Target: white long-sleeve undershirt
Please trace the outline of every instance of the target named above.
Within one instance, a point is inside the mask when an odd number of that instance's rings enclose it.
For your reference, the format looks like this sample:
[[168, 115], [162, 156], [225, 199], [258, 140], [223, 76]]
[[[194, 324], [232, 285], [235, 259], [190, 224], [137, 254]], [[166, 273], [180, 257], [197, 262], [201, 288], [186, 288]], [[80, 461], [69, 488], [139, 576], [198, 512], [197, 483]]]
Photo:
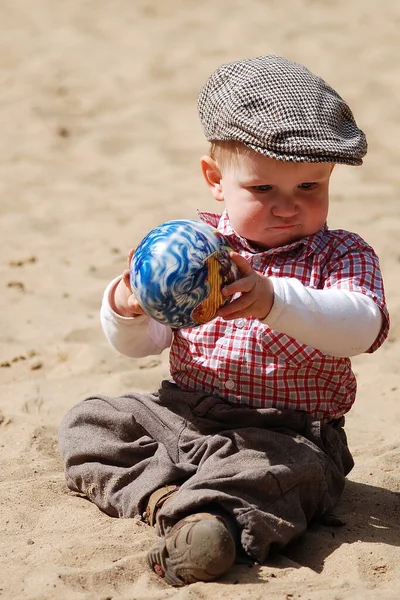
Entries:
[[[382, 315], [380, 309], [371, 298], [359, 292], [352, 292], [340, 289], [328, 289], [318, 290], [307, 287], [294, 278], [271, 277], [274, 288], [274, 305], [264, 322], [272, 329], [280, 333], [284, 333], [307, 345], [319, 350], [323, 353], [339, 357], [351, 357], [367, 351], [376, 339], [382, 326]], [[111, 309], [109, 298], [120, 278], [116, 278], [108, 285], [104, 293], [101, 311], [101, 322], [105, 336], [113, 347], [119, 352], [127, 356], [136, 358], [160, 353], [172, 343], [172, 329], [144, 316], [129, 318], [120, 316]]]
[[382, 327], [382, 315], [379, 308], [372, 299], [362, 293], [332, 288], [319, 290], [304, 286], [301, 282], [294, 278], [287, 278], [271, 277], [274, 288], [274, 305], [264, 322], [277, 332], [287, 334], [302, 343], [317, 349], [324, 353], [339, 357], [352, 357], [367, 351], [375, 341]]
[[100, 315], [101, 324], [106, 338], [115, 349], [122, 354], [133, 358], [137, 358], [146, 356], [159, 354], [166, 348], [170, 346], [172, 339], [172, 329], [157, 322], [145, 315], [136, 317], [123, 317], [116, 313], [111, 307], [109, 297], [119, 282], [120, 276], [109, 284], [104, 292]]

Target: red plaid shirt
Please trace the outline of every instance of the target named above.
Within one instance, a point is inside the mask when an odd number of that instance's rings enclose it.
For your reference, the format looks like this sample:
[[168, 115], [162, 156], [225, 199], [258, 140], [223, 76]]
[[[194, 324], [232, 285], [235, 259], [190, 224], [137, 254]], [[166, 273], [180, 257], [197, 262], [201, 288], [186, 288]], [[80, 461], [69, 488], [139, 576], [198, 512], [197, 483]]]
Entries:
[[[217, 318], [207, 324], [194, 328], [178, 330], [174, 332], [170, 353], [170, 368], [173, 379], [182, 388], [188, 390], [202, 390], [220, 397], [233, 404], [260, 408], [273, 407], [281, 409], [304, 410], [316, 417], [327, 420], [340, 417], [350, 409], [355, 399], [356, 379], [351, 367], [350, 359], [332, 356], [300, 343], [288, 335], [276, 332], [264, 323], [252, 318], [229, 321]], [[262, 251], [253, 248], [232, 230], [226, 211], [222, 216], [205, 213], [200, 214], [201, 219], [220, 230], [225, 235], [232, 247], [249, 261], [255, 269], [269, 276], [297, 278], [302, 284], [315, 289], [333, 288], [361, 292], [374, 300], [383, 313], [383, 324], [380, 334], [368, 352], [376, 350], [386, 338], [389, 330], [389, 321], [378, 258], [372, 248], [356, 234], [340, 230], [330, 231], [326, 226], [313, 235], [286, 246]]]

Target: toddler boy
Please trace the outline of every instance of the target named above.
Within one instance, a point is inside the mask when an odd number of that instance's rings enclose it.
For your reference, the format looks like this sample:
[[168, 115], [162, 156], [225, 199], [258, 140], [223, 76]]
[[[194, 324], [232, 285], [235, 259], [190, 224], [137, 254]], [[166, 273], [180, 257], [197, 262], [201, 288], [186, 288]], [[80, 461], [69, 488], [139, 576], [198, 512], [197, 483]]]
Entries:
[[235, 296], [210, 323], [194, 328], [172, 330], [146, 316], [129, 288], [129, 270], [107, 285], [100, 316], [106, 337], [119, 352], [134, 357], [156, 354], [170, 346], [171, 381], [163, 381], [157, 393], [131, 393], [118, 398], [92, 396], [74, 407], [62, 422], [59, 439], [69, 488], [84, 494], [110, 516], [125, 517], [141, 516], [157, 528], [159, 539], [147, 556], [151, 568], [173, 586], [211, 580], [225, 573], [238, 558], [261, 562], [303, 533], [312, 519], [324, 520], [332, 511], [343, 491], [345, 477], [354, 465], [343, 428], [345, 415], [355, 400], [356, 382], [349, 357], [378, 349], [388, 335], [389, 322], [378, 258], [372, 248], [355, 233], [328, 229], [329, 182], [335, 164], [361, 165], [368, 146], [345, 101], [326, 83], [301, 65], [273, 55], [223, 65], [210, 77], [199, 95], [198, 108], [206, 137], [211, 143], [210, 153], [201, 159], [202, 174], [215, 200], [226, 205], [222, 214], [200, 213], [200, 219], [220, 229], [230, 244], [242, 278], [223, 289], [225, 294]]

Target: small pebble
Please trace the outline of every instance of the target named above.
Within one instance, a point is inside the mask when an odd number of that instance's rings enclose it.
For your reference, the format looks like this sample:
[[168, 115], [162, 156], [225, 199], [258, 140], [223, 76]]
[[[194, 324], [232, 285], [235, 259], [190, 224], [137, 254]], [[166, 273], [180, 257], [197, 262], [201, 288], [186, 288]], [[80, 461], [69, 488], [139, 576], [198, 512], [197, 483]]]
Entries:
[[29, 362], [29, 366], [30, 370], [38, 370], [42, 368], [43, 366], [43, 362], [37, 357], [33, 357]]

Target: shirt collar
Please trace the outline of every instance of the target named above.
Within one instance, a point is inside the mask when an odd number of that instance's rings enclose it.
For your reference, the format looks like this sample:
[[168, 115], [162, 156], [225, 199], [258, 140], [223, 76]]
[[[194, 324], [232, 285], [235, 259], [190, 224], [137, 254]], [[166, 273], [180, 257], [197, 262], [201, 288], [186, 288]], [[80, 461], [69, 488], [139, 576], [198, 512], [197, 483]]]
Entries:
[[198, 211], [198, 216], [202, 221], [219, 230], [227, 239], [234, 250], [244, 249], [253, 254], [261, 254], [266, 255], [296, 253], [299, 258], [308, 256], [315, 253], [318, 249], [322, 249], [326, 242], [324, 239], [328, 230], [327, 223], [316, 233], [289, 244], [275, 248], [267, 249], [261, 249], [254, 246], [236, 232], [232, 227], [226, 209], [222, 214]]

